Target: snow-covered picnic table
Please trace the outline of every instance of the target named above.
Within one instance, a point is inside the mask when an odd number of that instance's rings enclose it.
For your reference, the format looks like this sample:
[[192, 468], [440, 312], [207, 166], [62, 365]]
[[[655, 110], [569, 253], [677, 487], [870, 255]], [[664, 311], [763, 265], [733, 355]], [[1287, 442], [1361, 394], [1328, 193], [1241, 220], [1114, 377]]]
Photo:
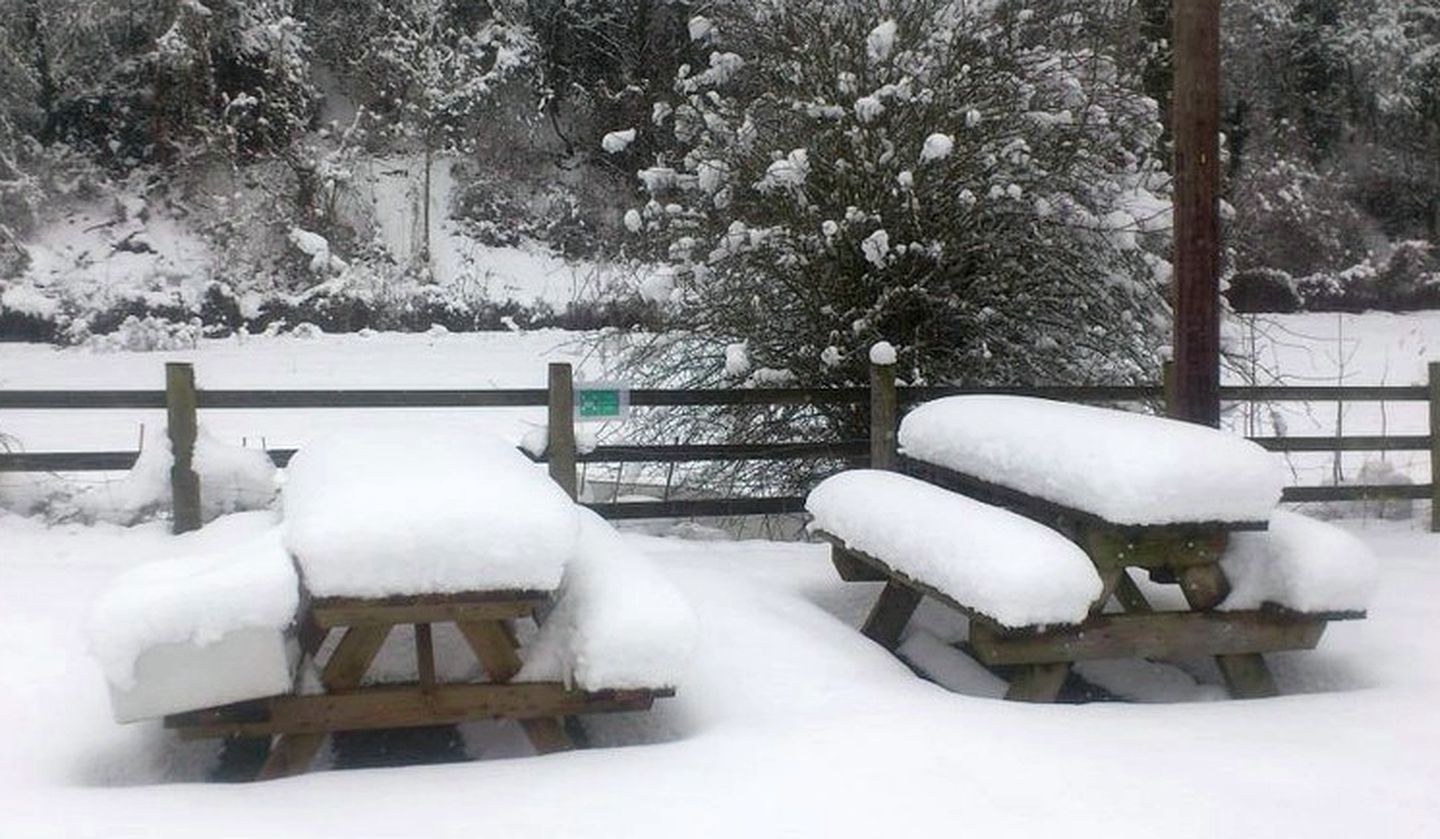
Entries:
[[[899, 430], [899, 474], [867, 471], [844, 473], [822, 483], [808, 498], [813, 530], [835, 544], [835, 566], [846, 580], [883, 580], [887, 583], [863, 630], [892, 650], [923, 595], [935, 597], [970, 618], [968, 650], [986, 666], [1019, 667], [1009, 698], [1052, 701], [1060, 691], [1073, 662], [1090, 659], [1214, 657], [1231, 693], [1238, 697], [1270, 696], [1278, 692], [1262, 654], [1315, 647], [1329, 620], [1363, 617], [1374, 576], [1374, 560], [1358, 542], [1332, 526], [1276, 509], [1284, 482], [1280, 465], [1260, 446], [1215, 430], [1146, 415], [1023, 397], [961, 395], [921, 405], [904, 418]], [[1146, 571], [1151, 583], [1179, 586], [1184, 606], [1158, 609], [1129, 572], [1132, 568]], [[1113, 598], [1120, 612], [1106, 611]]]
[[[694, 619], [685, 601], [639, 557], [634, 557], [607, 522], [579, 507], [514, 447], [482, 435], [375, 435], [348, 433], [303, 449], [288, 466], [283, 522], [264, 538], [207, 559], [184, 558], [134, 571], [97, 603], [90, 632], [109, 679], [117, 718], [123, 721], [159, 716], [185, 736], [273, 738], [261, 779], [304, 772], [330, 732], [428, 726], [491, 718], [518, 720], [538, 753], [571, 748], [564, 720], [580, 713], [643, 710], [672, 691], [693, 643]], [[446, 681], [436, 674], [464, 668], [437, 668], [434, 626], [451, 623], [487, 678]], [[413, 627], [414, 680], [376, 684], [370, 670], [382, 648], [401, 627]], [[541, 624], [523, 650], [514, 622], [528, 617]]]

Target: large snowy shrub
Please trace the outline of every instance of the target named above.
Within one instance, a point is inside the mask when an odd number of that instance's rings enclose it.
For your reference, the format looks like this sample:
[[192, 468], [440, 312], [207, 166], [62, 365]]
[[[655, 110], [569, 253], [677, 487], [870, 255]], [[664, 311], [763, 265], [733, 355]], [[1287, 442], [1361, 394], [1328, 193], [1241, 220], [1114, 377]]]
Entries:
[[654, 122], [673, 134], [680, 148], [638, 173], [650, 200], [626, 219], [631, 230], [662, 245], [669, 266], [646, 292], [667, 305], [677, 330], [636, 355], [639, 371], [697, 384], [846, 384], [866, 381], [867, 349], [882, 338], [898, 347], [901, 377], [912, 382], [1034, 382], [1119, 381], [1148, 373], [1164, 318], [1161, 290], [1168, 266], [1147, 247], [1169, 222], [1159, 162], [1150, 155], [1160, 130], [1156, 103], [1140, 95], [1128, 69], [1084, 45], [1085, 6], [1065, 3], [1017, 13], [1003, 3], [765, 0], [731, 6], [692, 22], [690, 33], [710, 47], [707, 66], [680, 69], [671, 98], [654, 106]]

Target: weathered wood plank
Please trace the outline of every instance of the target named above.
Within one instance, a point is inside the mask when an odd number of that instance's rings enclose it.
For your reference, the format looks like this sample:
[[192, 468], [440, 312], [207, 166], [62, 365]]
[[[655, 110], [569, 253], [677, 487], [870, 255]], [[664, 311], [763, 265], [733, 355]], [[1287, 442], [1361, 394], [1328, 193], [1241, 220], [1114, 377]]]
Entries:
[[885, 574], [852, 555], [848, 549], [832, 546], [831, 556], [833, 565], [842, 580], [848, 582], [880, 582], [888, 579]]
[[537, 754], [549, 754], [572, 750], [577, 746], [566, 730], [563, 719], [559, 717], [549, 717], [534, 719], [524, 719], [519, 722]]
[[1209, 610], [1223, 602], [1230, 592], [1230, 587], [1218, 563], [1181, 568], [1178, 572], [1178, 582], [1190, 607], [1196, 610]]
[[1193, 526], [1185, 525], [1132, 528], [1087, 523], [1080, 526], [1081, 544], [1098, 568], [1129, 567], [1164, 569], [1176, 569], [1194, 566], [1212, 566], [1217, 563], [1228, 542], [1228, 532], [1211, 526]]
[[1224, 656], [1287, 650], [1314, 649], [1327, 625], [1325, 619], [1284, 616], [1265, 611], [1209, 612], [1159, 612], [1095, 616], [1078, 627], [1055, 628], [1043, 632], [1004, 634], [982, 624], [971, 625], [969, 645], [977, 659], [985, 665], [1029, 664], [1119, 658], [1156, 658], [1163, 659], [1216, 655]]
[[1008, 701], [1047, 703], [1055, 701], [1071, 669], [1070, 662], [1060, 662], [1031, 665], [1024, 667], [1018, 675], [1011, 681], [1004, 698]]
[[428, 595], [382, 599], [326, 598], [315, 600], [311, 609], [314, 620], [322, 627], [438, 623], [519, 618], [528, 615], [549, 596], [544, 592], [515, 591], [491, 593], [471, 593], [451, 595]]
[[436, 667], [432, 627], [430, 623], [421, 623], [414, 626], [414, 638], [415, 642], [418, 679], [422, 692], [432, 693], [436, 686]]
[[469, 621], [457, 623], [457, 626], [491, 681], [497, 683], [508, 682], [521, 668], [522, 662], [515, 649], [515, 644], [504, 631], [504, 624], [497, 621]]
[[545, 454], [551, 479], [561, 486], [572, 499], [577, 497], [575, 410], [572, 369], [570, 363], [552, 362], [548, 369], [548, 440]]
[[1216, 656], [1216, 661], [1231, 697], [1239, 699], [1272, 697], [1279, 695], [1279, 689], [1262, 655], [1258, 653]]
[[1092, 604], [1088, 614], [1092, 617], [1102, 614], [1107, 606], [1111, 598], [1115, 594], [1121, 578], [1128, 578], [1122, 566], [1099, 570], [1102, 586], [1102, 592]]
[[255, 722], [229, 721], [200, 722], [186, 728], [192, 736], [322, 735], [336, 731], [442, 725], [485, 719], [507, 719], [524, 720], [558, 717], [573, 714], [647, 710], [656, 698], [673, 695], [673, 690], [620, 690], [589, 692], [572, 689], [554, 681], [512, 684], [440, 684], [432, 694], [422, 693], [415, 684], [362, 688], [330, 694], [275, 697], [270, 700], [270, 719]]
[[874, 469], [890, 470], [895, 468], [897, 455], [898, 407], [895, 368], [893, 364], [877, 364], [872, 362], [870, 369], [871, 388], [870, 393], [870, 467]]
[[892, 578], [885, 586], [861, 629], [862, 634], [889, 650], [897, 649], [904, 629], [923, 597], [921, 593]]
[[351, 626], [344, 634], [321, 671], [321, 682], [327, 690], [347, 689], [358, 685], [391, 631], [390, 625]]
[[[336, 647], [321, 674], [321, 681], [327, 690], [347, 689], [358, 685], [389, 634], [390, 626], [376, 627], [354, 627], [348, 630]], [[284, 734], [275, 741], [266, 760], [257, 774], [258, 781], [301, 774], [307, 770], [324, 742], [326, 731], [305, 733]]]
[[165, 365], [166, 382], [167, 432], [173, 457], [170, 477], [173, 505], [172, 531], [178, 534], [199, 529], [202, 525], [201, 508], [201, 490], [199, 478], [193, 467], [193, 454], [198, 432], [198, 426], [194, 370], [192, 364], [171, 362]]
[[[1214, 650], [1215, 660], [1232, 698], [1257, 698], [1278, 695], [1278, 689], [1266, 663], [1260, 654], [1271, 649]], [[1210, 566], [1185, 568], [1181, 572], [1178, 580], [1191, 609], [1210, 610], [1224, 601], [1230, 592], [1230, 585], [1218, 563]], [[1325, 624], [1320, 623], [1314, 635], [1317, 643]]]
[[[506, 623], [499, 621], [486, 621], [456, 624], [493, 683], [507, 683], [522, 668], [522, 661], [518, 654], [516, 639]], [[528, 739], [539, 755], [572, 749], [575, 745], [560, 719], [522, 719], [520, 723]]]
[[1153, 611], [1153, 608], [1137, 585], [1128, 573], [1122, 573], [1115, 590], [1115, 596], [1125, 611], [1133, 613], [1147, 613]]
[[324, 742], [326, 733], [316, 733], [281, 735], [272, 745], [266, 760], [256, 775], [256, 780], [269, 780], [302, 774], [307, 771]]

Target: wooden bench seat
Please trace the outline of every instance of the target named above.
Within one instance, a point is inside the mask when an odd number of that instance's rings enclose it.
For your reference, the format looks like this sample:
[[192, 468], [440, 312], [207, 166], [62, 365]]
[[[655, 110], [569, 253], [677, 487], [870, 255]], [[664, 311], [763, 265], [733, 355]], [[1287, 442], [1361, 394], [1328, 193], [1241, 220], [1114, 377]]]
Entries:
[[[322, 692], [289, 694], [166, 716], [165, 725], [186, 737], [276, 737], [258, 778], [276, 778], [305, 772], [329, 734], [342, 731], [433, 726], [487, 719], [518, 720], [538, 753], [566, 750], [575, 745], [562, 722], [572, 715], [649, 709], [654, 699], [674, 695], [672, 687], [587, 691], [553, 681], [515, 682], [522, 668], [516, 637], [508, 619], [531, 616], [548, 600], [543, 592], [517, 591], [440, 595], [395, 596], [382, 598], [327, 598], [309, 603], [301, 633], [304, 655], [319, 656], [331, 632], [344, 633], [319, 665]], [[454, 623], [486, 675], [485, 682], [442, 682], [436, 678], [433, 623]], [[397, 625], [414, 625], [417, 681], [361, 686], [383, 644]]]

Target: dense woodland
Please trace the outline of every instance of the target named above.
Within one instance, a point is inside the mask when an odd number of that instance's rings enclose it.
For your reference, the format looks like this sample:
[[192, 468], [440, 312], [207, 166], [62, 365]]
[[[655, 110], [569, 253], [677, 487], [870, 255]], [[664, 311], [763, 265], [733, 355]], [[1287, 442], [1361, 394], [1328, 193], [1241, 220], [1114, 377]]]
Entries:
[[[716, 0], [490, 0], [0, 0], [0, 333], [9, 338], [81, 341], [140, 316], [213, 333], [311, 321], [325, 328], [496, 328], [500, 323], [679, 326], [706, 331], [728, 377], [853, 379], [861, 347], [891, 339], [920, 380], [963, 370], [995, 380], [1104, 365], [1121, 375], [1148, 367], [1165, 321], [1169, 0], [846, 0]], [[1440, 297], [1440, 0], [1230, 0], [1225, 3], [1227, 282], [1238, 309], [1433, 308]], [[642, 280], [567, 311], [438, 282], [429, 229], [439, 224], [493, 247], [537, 243], [567, 258], [636, 266]], [[40, 277], [31, 243], [82, 207], [114, 230], [117, 253], [161, 250], [155, 219], [166, 218], [203, 245], [210, 267], [199, 285], [161, 277], [150, 287], [116, 289]], [[353, 199], [366, 165], [397, 159], [419, 161], [420, 245], [399, 253], [376, 234], [385, 221]]]

